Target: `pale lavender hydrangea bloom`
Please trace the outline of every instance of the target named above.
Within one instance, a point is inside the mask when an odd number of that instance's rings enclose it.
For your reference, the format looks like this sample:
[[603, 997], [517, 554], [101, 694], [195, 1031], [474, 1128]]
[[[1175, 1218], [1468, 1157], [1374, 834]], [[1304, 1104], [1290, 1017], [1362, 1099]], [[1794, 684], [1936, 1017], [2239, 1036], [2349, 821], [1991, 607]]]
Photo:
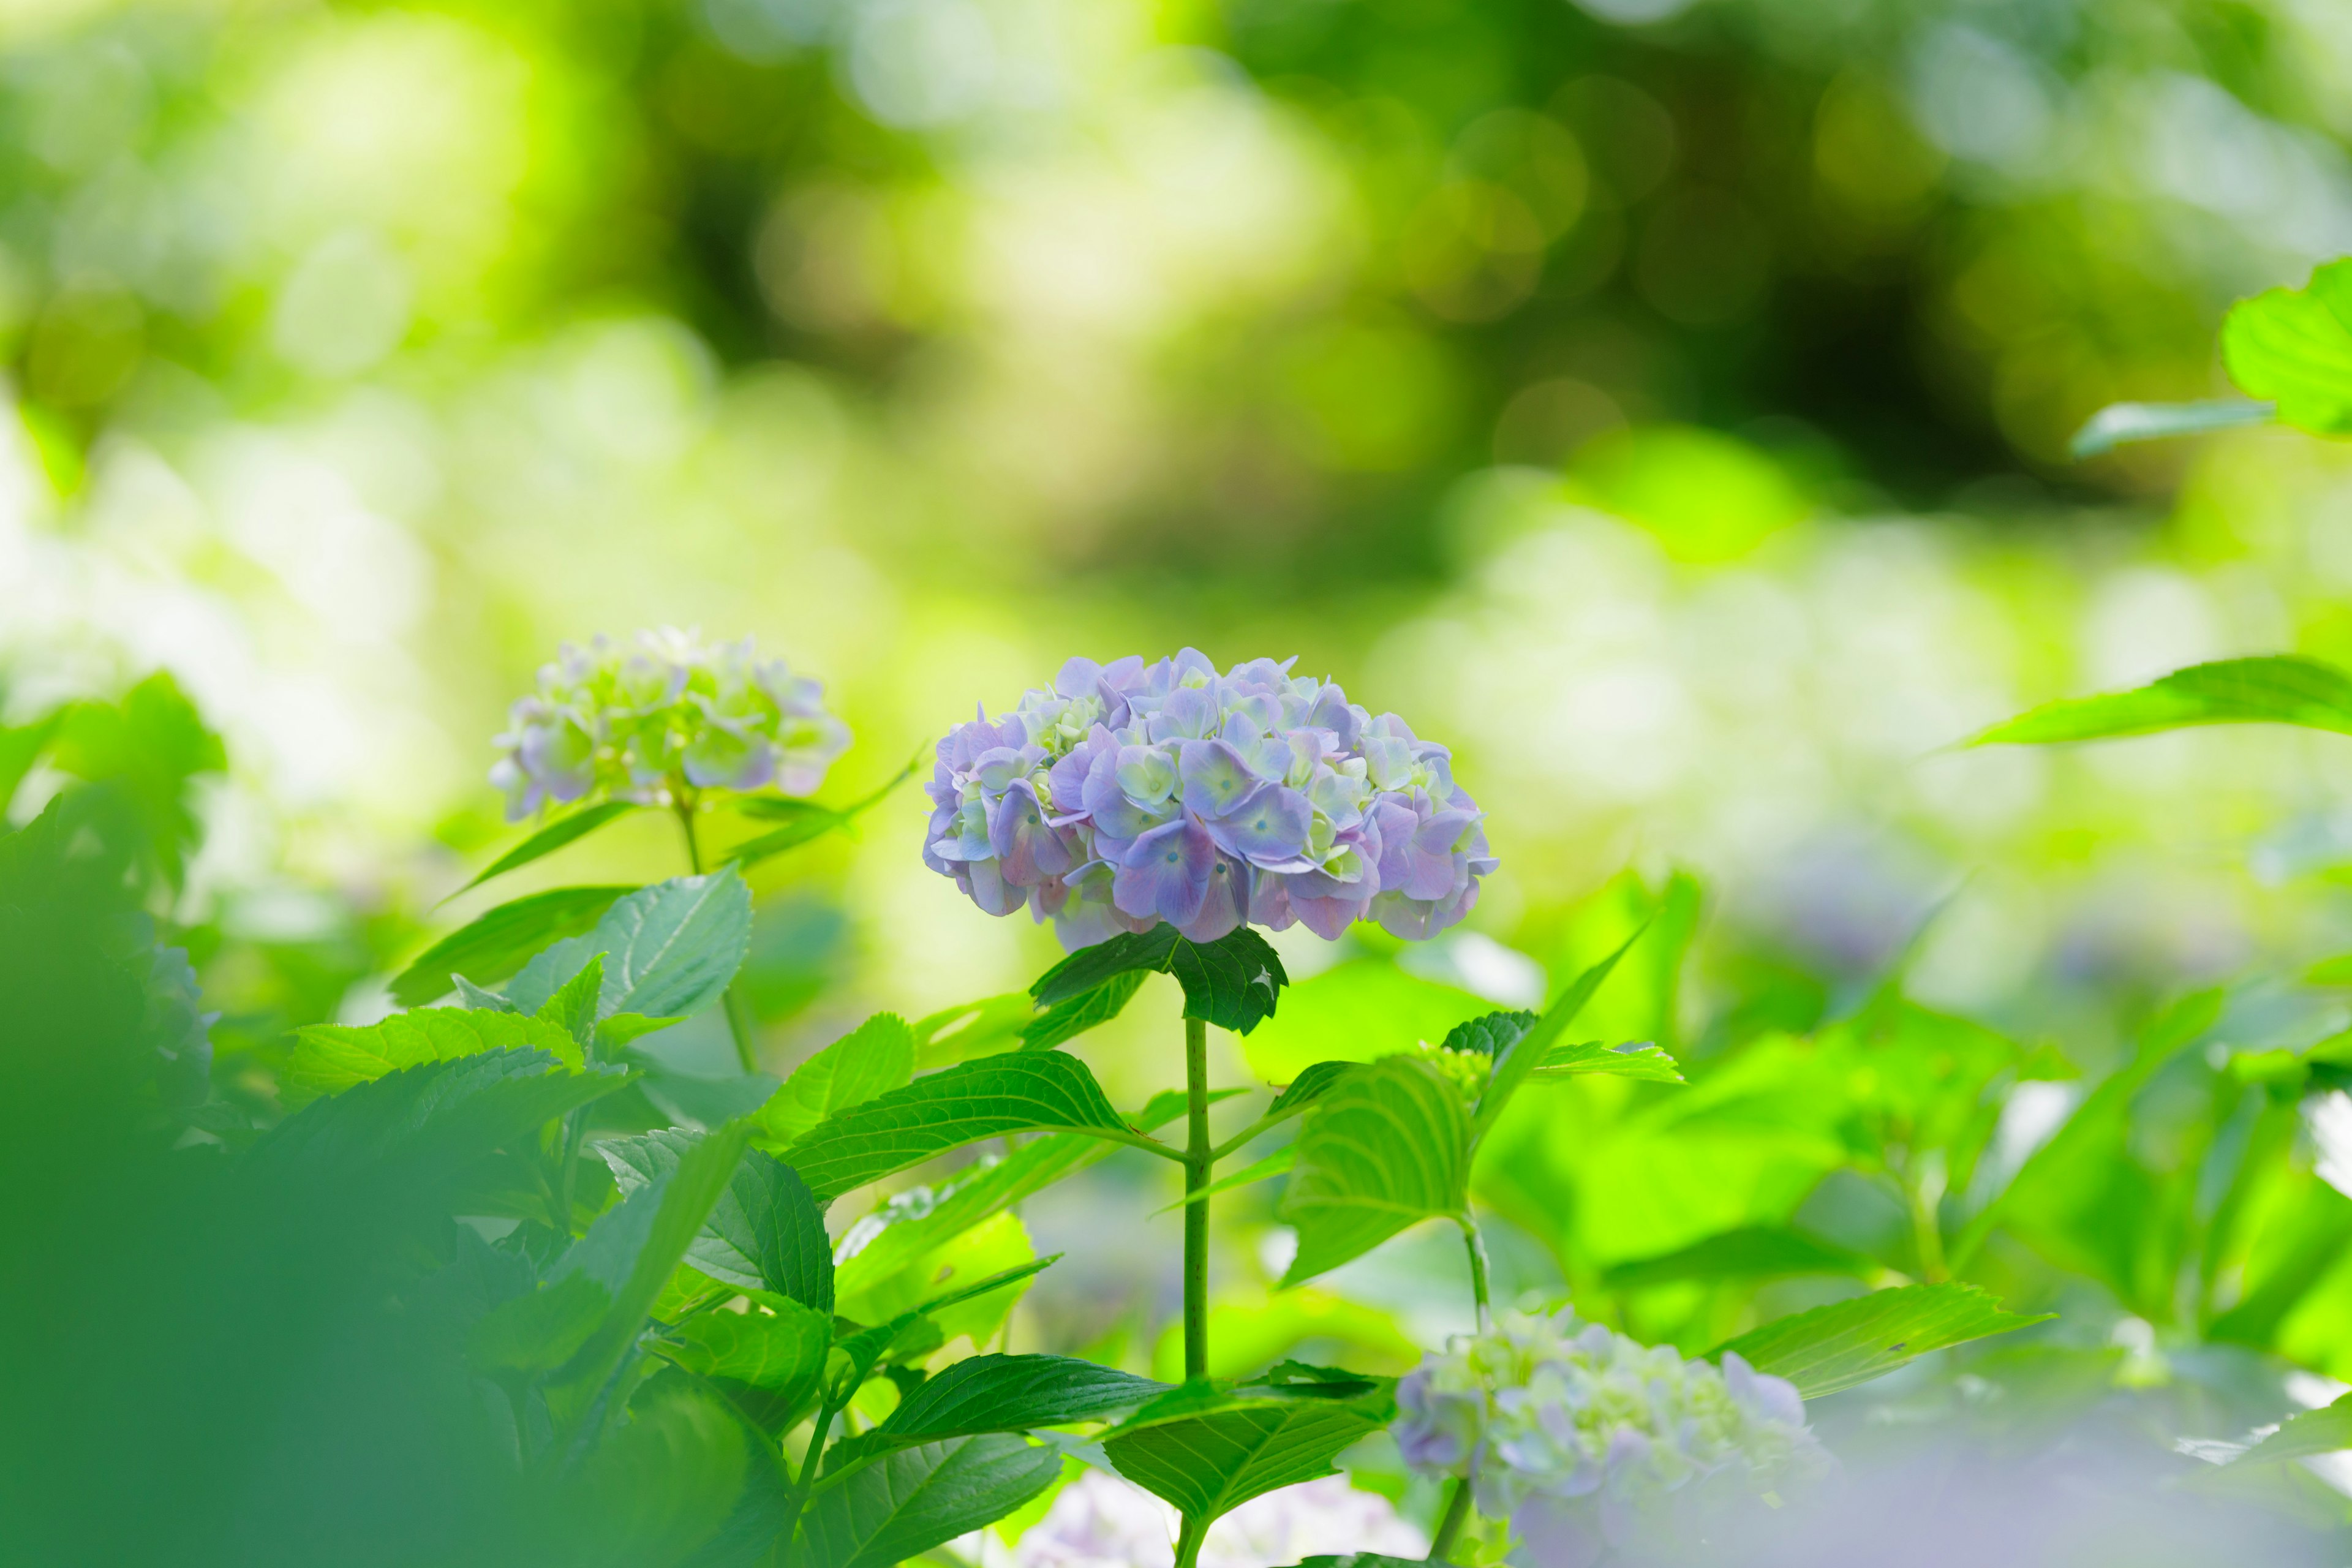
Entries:
[[849, 742], [848, 728], [823, 706], [821, 682], [792, 673], [783, 659], [759, 660], [751, 639], [711, 646], [689, 631], [642, 632], [633, 651], [599, 636], [585, 648], [567, 643], [540, 673], [537, 690], [512, 704], [509, 730], [494, 739], [502, 752], [489, 777], [508, 796], [507, 817], [517, 821], [548, 805], [572, 803], [595, 793], [649, 805], [673, 805], [678, 791], [777, 789], [792, 796], [812, 794]]
[[1299, 921], [1327, 940], [1367, 918], [1402, 938], [1429, 938], [1460, 920], [1476, 902], [1480, 878], [1494, 870], [1477, 805], [1453, 780], [1448, 749], [1416, 737], [1402, 719], [1351, 704], [1337, 685], [1290, 674], [1293, 661], [1253, 660], [1220, 674], [1203, 655], [1188, 648], [1172, 659], [1069, 660], [1050, 690], [1030, 690], [1011, 713], [959, 725], [939, 745], [924, 858], [992, 915], [1027, 907], [1037, 920], [1054, 917], [1065, 945], [1074, 949], [1168, 921], [1192, 941], [1210, 942], [1248, 922], [1280, 931]]
[[1394, 1435], [1406, 1463], [1422, 1475], [1467, 1477], [1481, 1514], [1509, 1519], [1530, 1561], [1548, 1564], [1580, 1562], [1626, 1533], [1633, 1509], [1702, 1479], [1726, 1476], [1762, 1490], [1781, 1477], [1819, 1472], [1829, 1461], [1805, 1423], [1801, 1399], [1788, 1381], [1757, 1373], [1735, 1352], [1726, 1352], [1720, 1368], [1562, 1314], [1550, 1319], [1507, 1315], [1492, 1331], [1458, 1340], [1399, 1382]]

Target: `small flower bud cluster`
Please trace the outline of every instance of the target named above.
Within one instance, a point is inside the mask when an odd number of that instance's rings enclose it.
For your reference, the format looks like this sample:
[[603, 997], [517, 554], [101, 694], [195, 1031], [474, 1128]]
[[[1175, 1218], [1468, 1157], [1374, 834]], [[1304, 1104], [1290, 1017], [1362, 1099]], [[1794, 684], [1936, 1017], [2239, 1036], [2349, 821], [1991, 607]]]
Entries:
[[1335, 685], [1290, 674], [1292, 661], [1252, 660], [1220, 674], [1203, 655], [1188, 648], [1172, 659], [1069, 660], [1049, 690], [1030, 690], [1012, 713], [960, 725], [939, 745], [924, 859], [993, 915], [1028, 907], [1038, 921], [1053, 916], [1065, 944], [1074, 949], [1168, 921], [1192, 941], [1211, 942], [1248, 922], [1280, 931], [1299, 921], [1328, 940], [1367, 918], [1401, 938], [1429, 938], [1457, 921], [1475, 904], [1481, 877], [1493, 871], [1478, 805], [1454, 783], [1447, 748], [1418, 738], [1397, 715], [1372, 716]]
[[502, 752], [489, 777], [508, 795], [508, 820], [520, 820], [550, 804], [567, 804], [598, 792], [612, 798], [660, 805], [674, 804], [678, 791], [778, 789], [793, 796], [812, 794], [849, 743], [849, 730], [824, 707], [820, 682], [791, 672], [782, 659], [757, 659], [752, 640], [711, 646], [691, 633], [669, 629], [640, 634], [637, 649], [628, 652], [600, 635], [585, 648], [567, 643], [540, 673], [537, 691], [513, 703], [508, 731], [495, 738]]
[[1720, 1368], [1702, 1360], [1685, 1360], [1670, 1347], [1651, 1347], [1565, 1312], [1550, 1319], [1510, 1314], [1490, 1331], [1455, 1341], [1445, 1353], [1428, 1356], [1396, 1389], [1401, 1414], [1392, 1429], [1407, 1464], [1422, 1474], [1468, 1478], [1477, 1509], [1490, 1519], [1514, 1518], [1522, 1536], [1547, 1533], [1587, 1512], [1605, 1537], [1618, 1540], [1633, 1509], [1700, 1479], [1726, 1474], [1762, 1490], [1781, 1477], [1820, 1470], [1828, 1459], [1806, 1425], [1801, 1396], [1787, 1380], [1757, 1373], [1735, 1352], [1726, 1352]]

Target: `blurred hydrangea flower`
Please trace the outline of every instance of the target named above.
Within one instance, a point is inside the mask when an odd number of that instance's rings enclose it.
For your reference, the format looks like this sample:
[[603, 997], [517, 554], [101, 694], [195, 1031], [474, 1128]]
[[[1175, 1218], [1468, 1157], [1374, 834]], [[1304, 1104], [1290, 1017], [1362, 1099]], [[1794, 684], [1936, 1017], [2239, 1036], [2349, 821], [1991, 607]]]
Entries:
[[1476, 804], [1453, 780], [1448, 749], [1419, 738], [1393, 713], [1374, 718], [1335, 685], [1290, 674], [1292, 661], [1252, 660], [1220, 674], [1203, 655], [1188, 648], [1172, 659], [1069, 660], [1049, 690], [1030, 690], [1010, 714], [961, 724], [939, 744], [924, 859], [993, 915], [1027, 906], [1038, 921], [1052, 917], [1071, 949], [1169, 922], [1192, 941], [1210, 942], [1248, 922], [1280, 931], [1299, 921], [1328, 940], [1366, 918], [1402, 938], [1429, 938], [1457, 921], [1475, 904], [1481, 877], [1494, 870]]
[[[1428, 1537], [1396, 1515], [1386, 1499], [1354, 1489], [1343, 1477], [1328, 1476], [1256, 1497], [1214, 1522], [1202, 1544], [1201, 1568], [1271, 1568], [1318, 1555], [1370, 1552], [1418, 1559], [1428, 1550]], [[982, 1559], [992, 1568], [1171, 1568], [1178, 1520], [1175, 1510], [1140, 1489], [1105, 1472], [1089, 1469], [1059, 1493], [1045, 1516], [1006, 1554], [983, 1537]]]
[[1788, 1381], [1757, 1373], [1735, 1352], [1726, 1352], [1721, 1367], [1640, 1342], [1564, 1312], [1550, 1319], [1508, 1314], [1491, 1331], [1455, 1341], [1445, 1353], [1431, 1355], [1397, 1386], [1400, 1416], [1392, 1429], [1407, 1465], [1423, 1475], [1467, 1477], [1481, 1514], [1510, 1521], [1528, 1561], [1550, 1565], [1588, 1562], [1606, 1545], [1625, 1540], [1636, 1509], [1696, 1481], [1720, 1477], [1759, 1491], [1784, 1477], [1819, 1473], [1830, 1461], [1805, 1423], [1801, 1399]]
[[823, 706], [821, 682], [792, 673], [783, 659], [759, 660], [751, 639], [713, 646], [693, 633], [666, 628], [640, 634], [635, 650], [625, 649], [600, 635], [584, 648], [568, 643], [540, 673], [537, 690], [512, 704], [508, 731], [494, 739], [502, 752], [489, 777], [508, 796], [507, 818], [519, 821], [550, 804], [569, 804], [594, 793], [648, 805], [673, 805], [682, 793], [719, 789], [747, 792], [772, 786], [790, 795], [811, 795], [850, 742], [848, 728]]

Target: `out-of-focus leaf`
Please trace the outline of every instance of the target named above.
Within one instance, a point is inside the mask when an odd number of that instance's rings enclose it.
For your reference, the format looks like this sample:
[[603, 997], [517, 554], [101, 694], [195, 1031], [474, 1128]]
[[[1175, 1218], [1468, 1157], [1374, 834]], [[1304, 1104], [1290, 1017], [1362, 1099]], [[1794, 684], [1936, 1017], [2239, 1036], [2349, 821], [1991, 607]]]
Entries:
[[536, 860], [583, 837], [614, 820], [642, 808], [631, 802], [610, 801], [572, 811], [539, 828], [459, 889], [459, 894]]
[[295, 1109], [405, 1068], [480, 1055], [486, 1051], [537, 1048], [575, 1067], [582, 1061], [578, 1045], [559, 1024], [519, 1015], [459, 1009], [425, 1009], [392, 1016], [372, 1026], [313, 1025], [300, 1028], [283, 1079], [283, 1098]]
[[450, 992], [458, 974], [480, 985], [504, 979], [552, 942], [590, 931], [618, 899], [635, 889], [626, 885], [557, 888], [531, 894], [493, 909], [432, 944], [393, 980], [389, 988], [393, 1000], [405, 1007], [418, 1007]]
[[182, 881], [186, 856], [203, 837], [195, 813], [191, 786], [197, 777], [223, 773], [227, 765], [223, 745], [169, 674], [159, 670], [133, 686], [118, 704], [77, 701], [60, 711], [49, 741], [49, 759], [58, 770], [118, 791], [137, 814], [152, 863], [174, 889]]
[[2352, 1394], [2345, 1394], [2325, 1407], [2306, 1411], [2289, 1419], [2242, 1455], [2236, 1463], [2264, 1463], [2352, 1449]]
[[1189, 1517], [1205, 1523], [1265, 1492], [1332, 1473], [1332, 1458], [1386, 1422], [1394, 1409], [1390, 1384], [1287, 1363], [1276, 1373], [1297, 1380], [1235, 1385], [1207, 1380], [1188, 1383], [1145, 1405], [1104, 1438], [1104, 1447], [1119, 1474], [1175, 1506]]
[[2279, 419], [2305, 430], [2330, 436], [2352, 432], [2352, 269], [2340, 260], [2316, 269], [2305, 289], [2275, 289], [2235, 304], [2225, 319], [2221, 336], [2221, 356], [2231, 378], [2249, 396], [2274, 403]]
[[1278, 1212], [1297, 1232], [1297, 1251], [1281, 1284], [1292, 1286], [1354, 1258], [1421, 1219], [1465, 1215], [1470, 1123], [1456, 1088], [1416, 1056], [1398, 1056], [1360, 1068], [1339, 1079], [1308, 1110], [1295, 1144], [1296, 1167]]
[[1279, 1093], [1268, 1108], [1267, 1116], [1273, 1118], [1303, 1111], [1330, 1089], [1343, 1075], [1363, 1064], [1351, 1061], [1316, 1063], [1305, 1069]]
[[1492, 1003], [1458, 988], [1409, 973], [1383, 957], [1349, 960], [1286, 990], [1282, 1013], [1249, 1038], [1243, 1049], [1254, 1074], [1267, 1083], [1294, 1083], [1314, 1066], [1326, 1061], [1366, 1062], [1426, 1043], [1436, 1044], [1465, 1021], [1494, 1011]]
[[1994, 726], [1974, 738], [1970, 744], [2045, 744], [2145, 734], [2198, 725], [2237, 722], [2274, 722], [2352, 733], [2352, 678], [2332, 666], [2293, 655], [2217, 661], [2182, 668], [2137, 689], [2048, 704]]
[[1709, 1357], [1737, 1352], [1757, 1370], [1790, 1380], [1805, 1398], [1814, 1398], [1868, 1382], [1927, 1352], [2048, 1321], [2053, 1314], [2029, 1317], [2008, 1313], [1994, 1298], [1974, 1286], [1949, 1282], [1884, 1290], [1776, 1320], [1717, 1348]]
[[1037, 1049], [1055, 1047], [1118, 1016], [1141, 986], [1146, 972], [1139, 969], [1121, 973], [1095, 987], [1045, 1009], [1022, 1026], [1020, 1034], [1025, 1048]]
[[1239, 1188], [1289, 1173], [1295, 1168], [1298, 1154], [1297, 1145], [1294, 1143], [1281, 1148], [1239, 1171], [1219, 1178], [1208, 1186], [1154, 1211], [1155, 1215], [1171, 1212]]
[[1019, 1201], [1108, 1155], [1116, 1145], [1077, 1133], [1059, 1133], [1025, 1142], [1005, 1158], [970, 1173], [961, 1173], [938, 1198], [928, 1214], [890, 1224], [839, 1266], [836, 1287], [844, 1299], [862, 1294]]
[[[829, 1399], [838, 1405], [869, 1375], [875, 1366], [908, 1342], [930, 1316], [1024, 1281], [1060, 1260], [1060, 1253], [1027, 1261], [934, 1296], [887, 1321], [850, 1333], [835, 1343], [824, 1379]], [[940, 1341], [934, 1329], [928, 1342], [935, 1347]]]
[[775, 828], [738, 844], [726, 854], [727, 862], [746, 868], [846, 826], [890, 795], [915, 772], [916, 763], [912, 763], [875, 792], [845, 807], [827, 807], [810, 801], [782, 797], [751, 797], [738, 804], [748, 814], [779, 823]]
[[925, 1071], [1018, 1048], [1025, 1029], [1037, 1016], [1033, 1002], [1025, 993], [1011, 993], [945, 1008], [917, 1020], [911, 1026], [916, 1041], [917, 1070]]
[[63, 710], [56, 710], [24, 725], [0, 728], [0, 822], [5, 822], [6, 812], [24, 779], [47, 749], [63, 716]]
[[[687, 1262], [715, 1279], [747, 1289], [763, 1289], [829, 1314], [835, 1300], [832, 1248], [818, 1208], [798, 1173], [766, 1152], [746, 1149], [686, 1255]], [[705, 1141], [707, 1136], [671, 1129], [596, 1144], [624, 1194], [630, 1194], [675, 1172], [688, 1154]]]
[[915, 1067], [915, 1036], [906, 1022], [895, 1013], [877, 1013], [856, 1028], [825, 1047], [798, 1067], [761, 1111], [758, 1129], [761, 1138], [786, 1145], [830, 1117], [908, 1084]]
[[1553, 1046], [1531, 1074], [1538, 1080], [1587, 1075], [1609, 1075], [1647, 1081], [1683, 1084], [1685, 1080], [1675, 1059], [1654, 1043], [1637, 1042], [1610, 1045], [1596, 1041]]
[[740, 967], [749, 946], [751, 916], [749, 889], [730, 867], [708, 875], [666, 880], [619, 899], [589, 933], [556, 943], [530, 960], [506, 988], [506, 994], [520, 1011], [534, 1012], [597, 952], [605, 954], [605, 975], [597, 1015], [601, 1018], [623, 1012], [683, 1018], [716, 1003]]
[[2232, 398], [2172, 404], [2117, 403], [2100, 409], [2079, 429], [2070, 442], [2070, 455], [2079, 461], [2098, 456], [2122, 445], [2273, 422], [2278, 417], [2278, 407], [2273, 403]]
[[673, 1568], [727, 1523], [742, 1492], [752, 1460], [741, 1426], [720, 1402], [674, 1373], [656, 1380], [631, 1402], [628, 1421], [618, 1424], [582, 1457], [579, 1468], [553, 1496], [531, 1556], [575, 1568]]
[[1164, 922], [1142, 933], [1126, 933], [1073, 953], [1045, 973], [1030, 989], [1037, 1006], [1049, 1010], [1086, 995], [1126, 973], [1169, 973], [1177, 978], [1186, 996], [1184, 1015], [1246, 1036], [1274, 1012], [1282, 988], [1289, 983], [1278, 955], [1257, 931], [1245, 925], [1210, 943], [1192, 943]]
[[1864, 1254], [1785, 1228], [1753, 1226], [1726, 1232], [1660, 1256], [1612, 1265], [1603, 1274], [1603, 1283], [1611, 1289], [1631, 1289], [1692, 1280], [1757, 1279], [1813, 1274], [1844, 1275], [1868, 1279], [1880, 1272], [1882, 1266]]
[[783, 1154], [819, 1197], [826, 1199], [965, 1144], [1010, 1132], [1067, 1130], [1132, 1142], [1139, 1140], [1115, 1112], [1084, 1064], [1063, 1052], [1011, 1053], [962, 1064], [864, 1102], [828, 1119], [790, 1146]]
[[468, 1360], [486, 1374], [531, 1377], [556, 1370], [579, 1351], [610, 1310], [612, 1297], [603, 1283], [584, 1273], [574, 1273], [548, 1286], [502, 1302], [477, 1322], [468, 1339]]
[[650, 1100], [677, 1121], [711, 1129], [762, 1110], [780, 1087], [780, 1080], [766, 1072], [737, 1073], [712, 1077], [683, 1072], [645, 1051], [623, 1051], [621, 1058], [638, 1071], [637, 1084]]
[[1550, 1065], [1553, 1049], [1561, 1033], [1598, 990], [1625, 953], [1648, 928], [1645, 921], [1615, 951], [1583, 972], [1519, 1037], [1508, 1043], [1496, 1061], [1484, 1091], [1480, 1095], [1470, 1134], [1473, 1148], [1490, 1131], [1521, 1085], [1540, 1068]]
[[1060, 1450], [1002, 1434], [953, 1438], [899, 1451], [820, 1486], [812, 1499], [789, 1562], [793, 1568], [888, 1568], [1003, 1517], [1051, 1484], [1062, 1472]]

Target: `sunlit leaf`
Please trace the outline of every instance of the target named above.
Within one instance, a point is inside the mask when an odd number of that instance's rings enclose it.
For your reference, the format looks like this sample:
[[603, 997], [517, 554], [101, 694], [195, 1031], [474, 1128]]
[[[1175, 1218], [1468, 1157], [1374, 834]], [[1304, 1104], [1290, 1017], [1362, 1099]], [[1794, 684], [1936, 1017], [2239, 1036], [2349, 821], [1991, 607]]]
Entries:
[[779, 823], [775, 828], [734, 846], [726, 855], [727, 861], [744, 869], [843, 827], [890, 795], [917, 770], [912, 762], [906, 769], [873, 793], [845, 807], [827, 807], [810, 801], [783, 797], [751, 796], [737, 804], [748, 814]]
[[478, 984], [491, 984], [515, 973], [532, 956], [557, 941], [592, 930], [616, 900], [634, 890], [629, 885], [558, 888], [532, 894], [493, 909], [432, 944], [393, 980], [388, 989], [394, 1000], [404, 1007], [421, 1006], [451, 991], [457, 974]]
[[751, 900], [747, 887], [731, 868], [702, 876], [670, 879], [629, 894], [616, 901], [590, 932], [556, 943], [533, 958], [504, 990], [518, 1009], [533, 1013], [598, 952], [605, 955], [604, 981], [598, 1008], [599, 1018], [624, 1012], [670, 1017], [687, 1017], [719, 1000], [749, 951]]
[[662, 1345], [663, 1353], [688, 1370], [782, 1395], [787, 1404], [797, 1405], [811, 1402], [833, 1341], [833, 1322], [825, 1313], [789, 1301], [771, 1303], [772, 1310], [734, 1311], [723, 1309], [698, 1313], [669, 1331]]
[[798, 1067], [761, 1111], [758, 1132], [764, 1139], [788, 1144], [827, 1118], [909, 1083], [915, 1066], [915, 1037], [907, 1023], [896, 1014], [881, 1012], [822, 1049]]
[[1474, 1147], [1492, 1129], [1517, 1091], [1540, 1068], [1550, 1065], [1553, 1049], [1562, 1032], [1600, 988], [1620, 961], [1648, 927], [1646, 921], [1633, 931], [1615, 951], [1580, 973], [1525, 1033], [1505, 1046], [1479, 1098], [1470, 1134]]
[[986, 1354], [967, 1358], [933, 1375], [906, 1397], [875, 1432], [876, 1436], [898, 1445], [989, 1432], [1007, 1432], [1098, 1419], [1117, 1411], [1134, 1408], [1168, 1391], [1168, 1385], [1082, 1360], [1064, 1356]]
[[[688, 1263], [713, 1279], [745, 1289], [761, 1289], [823, 1312], [831, 1312], [835, 1297], [831, 1246], [818, 1207], [798, 1173], [761, 1150], [746, 1150], [685, 1256]], [[596, 1144], [625, 1195], [668, 1176], [707, 1136], [671, 1129]]]
[[2275, 289], [2236, 303], [2225, 319], [2221, 336], [2221, 356], [2233, 382], [2251, 397], [2273, 403], [2281, 421], [2315, 433], [2338, 435], [2352, 431], [2352, 269], [2340, 260], [2316, 269], [2305, 289]]
[[2218, 661], [2182, 668], [2135, 690], [2048, 704], [1996, 725], [1978, 735], [1970, 744], [2043, 744], [2137, 735], [2205, 724], [2242, 722], [2277, 722], [2352, 734], [2352, 677], [2330, 665], [2294, 655]]
[[560, 1024], [514, 1014], [454, 1009], [422, 1009], [394, 1016], [368, 1026], [312, 1025], [297, 1030], [297, 1043], [285, 1069], [282, 1092], [289, 1108], [298, 1108], [323, 1095], [333, 1095], [399, 1069], [430, 1062], [452, 1060], [494, 1050], [536, 1048], [577, 1067], [582, 1059], [578, 1045]]
[[642, 808], [631, 802], [610, 801], [572, 811], [540, 827], [464, 885], [459, 894], [558, 850], [618, 818]]
[[1682, 1084], [1685, 1081], [1675, 1058], [1653, 1043], [1638, 1042], [1611, 1045], [1597, 1041], [1552, 1046], [1530, 1076], [1538, 1080], [1589, 1075], [1618, 1076], [1645, 1081]]
[[1808, 1400], [1869, 1382], [1929, 1352], [2046, 1321], [2053, 1314], [2029, 1317], [2008, 1313], [1994, 1298], [1972, 1285], [1943, 1282], [1883, 1290], [1774, 1321], [1717, 1348], [1710, 1356], [1737, 1352], [1758, 1370], [1790, 1380]]
[[1278, 1213], [1297, 1230], [1297, 1251], [1281, 1283], [1289, 1287], [1350, 1260], [1422, 1219], [1465, 1215], [1470, 1122], [1456, 1088], [1416, 1056], [1400, 1056], [1359, 1068], [1339, 1079], [1308, 1110], [1294, 1146], [1296, 1164]]
[[1664, 1255], [1614, 1264], [1604, 1271], [1601, 1282], [1611, 1289], [1633, 1289], [1676, 1282], [1769, 1279], [1812, 1274], [1842, 1275], [1868, 1279], [1880, 1272], [1882, 1266], [1866, 1255], [1784, 1227], [1751, 1226], [1716, 1235]]

